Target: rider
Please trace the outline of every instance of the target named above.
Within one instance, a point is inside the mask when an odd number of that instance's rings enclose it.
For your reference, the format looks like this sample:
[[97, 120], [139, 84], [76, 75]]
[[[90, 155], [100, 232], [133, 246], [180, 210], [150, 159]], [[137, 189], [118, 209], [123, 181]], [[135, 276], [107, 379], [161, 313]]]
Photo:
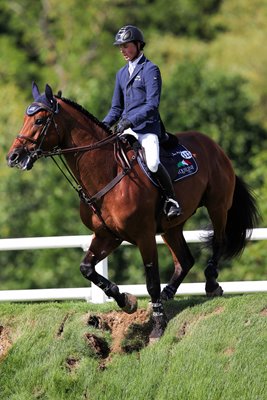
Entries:
[[160, 117], [158, 109], [160, 101], [161, 87], [161, 76], [159, 68], [146, 58], [143, 53], [143, 49], [145, 45], [143, 34], [137, 27], [130, 25], [126, 25], [121, 28], [116, 35], [114, 45], [119, 47], [122, 54], [127, 64], [117, 72], [111, 108], [102, 122], [109, 128], [117, 122], [117, 134], [129, 134], [134, 136], [140, 143], [144, 149], [145, 153], [147, 166], [154, 175], [166, 198], [164, 210], [169, 220], [181, 215], [181, 209], [176, 199], [171, 179], [167, 171], [160, 162], [159, 155], [159, 140], [161, 136], [161, 126]]

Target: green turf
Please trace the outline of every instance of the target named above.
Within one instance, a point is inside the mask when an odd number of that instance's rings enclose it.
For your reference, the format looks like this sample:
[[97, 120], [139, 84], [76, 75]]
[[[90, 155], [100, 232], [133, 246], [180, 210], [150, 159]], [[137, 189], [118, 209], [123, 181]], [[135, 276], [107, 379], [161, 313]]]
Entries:
[[[120, 310], [114, 304], [96, 305], [78, 302], [40, 303], [30, 304], [0, 303], [0, 400], [30, 400], [35, 399], [64, 400], [121, 400], [174, 400], [178, 399], [185, 400], [229, 400], [265, 400], [267, 391], [266, 359], [267, 345], [267, 294], [253, 294], [240, 296], [231, 296], [209, 300], [204, 297], [195, 297], [181, 298], [166, 304], [166, 312], [170, 319], [166, 332], [159, 342], [140, 350], [112, 355], [111, 359], [104, 359], [105, 355], [98, 354], [88, 343], [87, 336], [94, 335], [102, 340], [109, 349], [112, 345], [111, 333], [105, 329], [98, 329], [87, 324], [89, 313], [96, 315], [113, 310]], [[5, 339], [13, 343], [3, 358], [3, 345]], [[147, 308], [147, 300], [141, 300], [139, 307]], [[127, 335], [138, 335], [137, 329], [131, 329]], [[136, 349], [142, 347], [136, 337]], [[122, 347], [129, 350], [124, 342]]]

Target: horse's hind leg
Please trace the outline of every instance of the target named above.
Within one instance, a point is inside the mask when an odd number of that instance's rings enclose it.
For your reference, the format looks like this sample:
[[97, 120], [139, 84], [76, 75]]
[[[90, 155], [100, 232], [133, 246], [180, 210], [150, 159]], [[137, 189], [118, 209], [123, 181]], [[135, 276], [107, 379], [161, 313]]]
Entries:
[[205, 273], [206, 283], [205, 287], [206, 295], [209, 297], [213, 297], [220, 296], [224, 293], [222, 288], [217, 281], [218, 275], [219, 275], [218, 270], [218, 261], [216, 253], [216, 251], [214, 251], [212, 256], [208, 261], [207, 266], [204, 272]]
[[126, 293], [120, 293], [118, 286], [114, 283], [110, 281], [106, 278], [96, 272], [95, 268], [96, 264], [106, 257], [116, 248], [118, 247], [121, 242], [114, 237], [99, 238], [96, 234], [92, 240], [92, 241], [88, 251], [81, 264], [80, 267], [81, 272], [85, 278], [89, 280], [103, 290], [108, 297], [112, 297], [123, 310], [128, 313], [132, 313], [136, 311], [137, 307], [137, 301], [135, 297]]
[[210, 239], [210, 244], [212, 248], [212, 256], [208, 261], [207, 266], [204, 272], [206, 280], [205, 290], [208, 297], [222, 296], [223, 290], [217, 281], [218, 276], [219, 272], [218, 266], [220, 258], [222, 257], [225, 245], [225, 229], [227, 218], [227, 207], [220, 206], [214, 210], [208, 209], [209, 214], [212, 222], [214, 231], [213, 235]]
[[169, 300], [173, 298], [179, 286], [182, 282], [187, 274], [194, 264], [194, 259], [184, 238], [182, 230], [182, 226], [174, 227], [170, 229], [162, 235], [163, 239], [167, 245], [171, 252], [174, 263], [174, 272], [168, 284], [163, 290], [161, 294], [161, 299], [165, 301]]
[[216, 242], [215, 238], [213, 238], [212, 243], [213, 254], [207, 263], [207, 266], [204, 272], [206, 280], [205, 290], [208, 297], [213, 297], [220, 296], [224, 293], [222, 288], [217, 281], [217, 280], [219, 273], [218, 265], [221, 257], [221, 243]]

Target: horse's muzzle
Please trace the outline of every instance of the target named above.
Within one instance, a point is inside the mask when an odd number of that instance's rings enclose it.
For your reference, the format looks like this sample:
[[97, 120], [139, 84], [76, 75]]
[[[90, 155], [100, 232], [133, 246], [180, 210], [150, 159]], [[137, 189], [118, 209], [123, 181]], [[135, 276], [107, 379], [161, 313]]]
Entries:
[[30, 154], [29, 154], [23, 149], [18, 149], [15, 149], [8, 154], [6, 158], [7, 159], [7, 163], [9, 167], [16, 167], [22, 170], [29, 170], [33, 167], [34, 161]]

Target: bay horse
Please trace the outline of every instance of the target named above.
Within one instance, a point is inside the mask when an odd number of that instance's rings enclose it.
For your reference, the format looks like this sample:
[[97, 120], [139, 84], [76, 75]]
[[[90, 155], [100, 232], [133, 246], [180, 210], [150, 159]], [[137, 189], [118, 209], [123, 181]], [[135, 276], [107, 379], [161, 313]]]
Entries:
[[[27, 108], [22, 129], [14, 141], [7, 155], [8, 166], [29, 171], [40, 157], [60, 157], [71, 176], [72, 182], [80, 197], [80, 214], [82, 222], [94, 233], [89, 249], [81, 263], [80, 270], [83, 276], [101, 288], [108, 296], [113, 298], [121, 309], [128, 313], [134, 313], [137, 308], [137, 301], [134, 295], [120, 292], [118, 286], [96, 272], [95, 265], [106, 257], [125, 240], [137, 246], [142, 257], [145, 272], [147, 289], [152, 304], [150, 340], [157, 339], [163, 334], [168, 322], [164, 310], [164, 302], [173, 298], [179, 286], [195, 262], [183, 235], [183, 226], [199, 207], [206, 206], [214, 231], [207, 240], [211, 248], [212, 253], [205, 270], [206, 285], [205, 289], [208, 296], [221, 296], [223, 291], [218, 282], [218, 264], [221, 259], [229, 259], [240, 255], [245, 247], [247, 238], [257, 222], [258, 213], [255, 198], [243, 180], [236, 176], [229, 159], [220, 147], [210, 137], [198, 132], [184, 132], [176, 134], [180, 142], [196, 157], [198, 165], [197, 173], [176, 183], [175, 190], [182, 208], [182, 214], [169, 222], [162, 209], [162, 196], [159, 190], [147, 177], [137, 161], [137, 150], [126, 141], [110, 131], [100, 121], [78, 104], [59, 95], [54, 95], [51, 87], [47, 83], [44, 93], [40, 93], [37, 85], [33, 82], [32, 91], [34, 102]], [[157, 233], [161, 234], [173, 257], [174, 271], [167, 285], [161, 293], [157, 248], [155, 237]]]

